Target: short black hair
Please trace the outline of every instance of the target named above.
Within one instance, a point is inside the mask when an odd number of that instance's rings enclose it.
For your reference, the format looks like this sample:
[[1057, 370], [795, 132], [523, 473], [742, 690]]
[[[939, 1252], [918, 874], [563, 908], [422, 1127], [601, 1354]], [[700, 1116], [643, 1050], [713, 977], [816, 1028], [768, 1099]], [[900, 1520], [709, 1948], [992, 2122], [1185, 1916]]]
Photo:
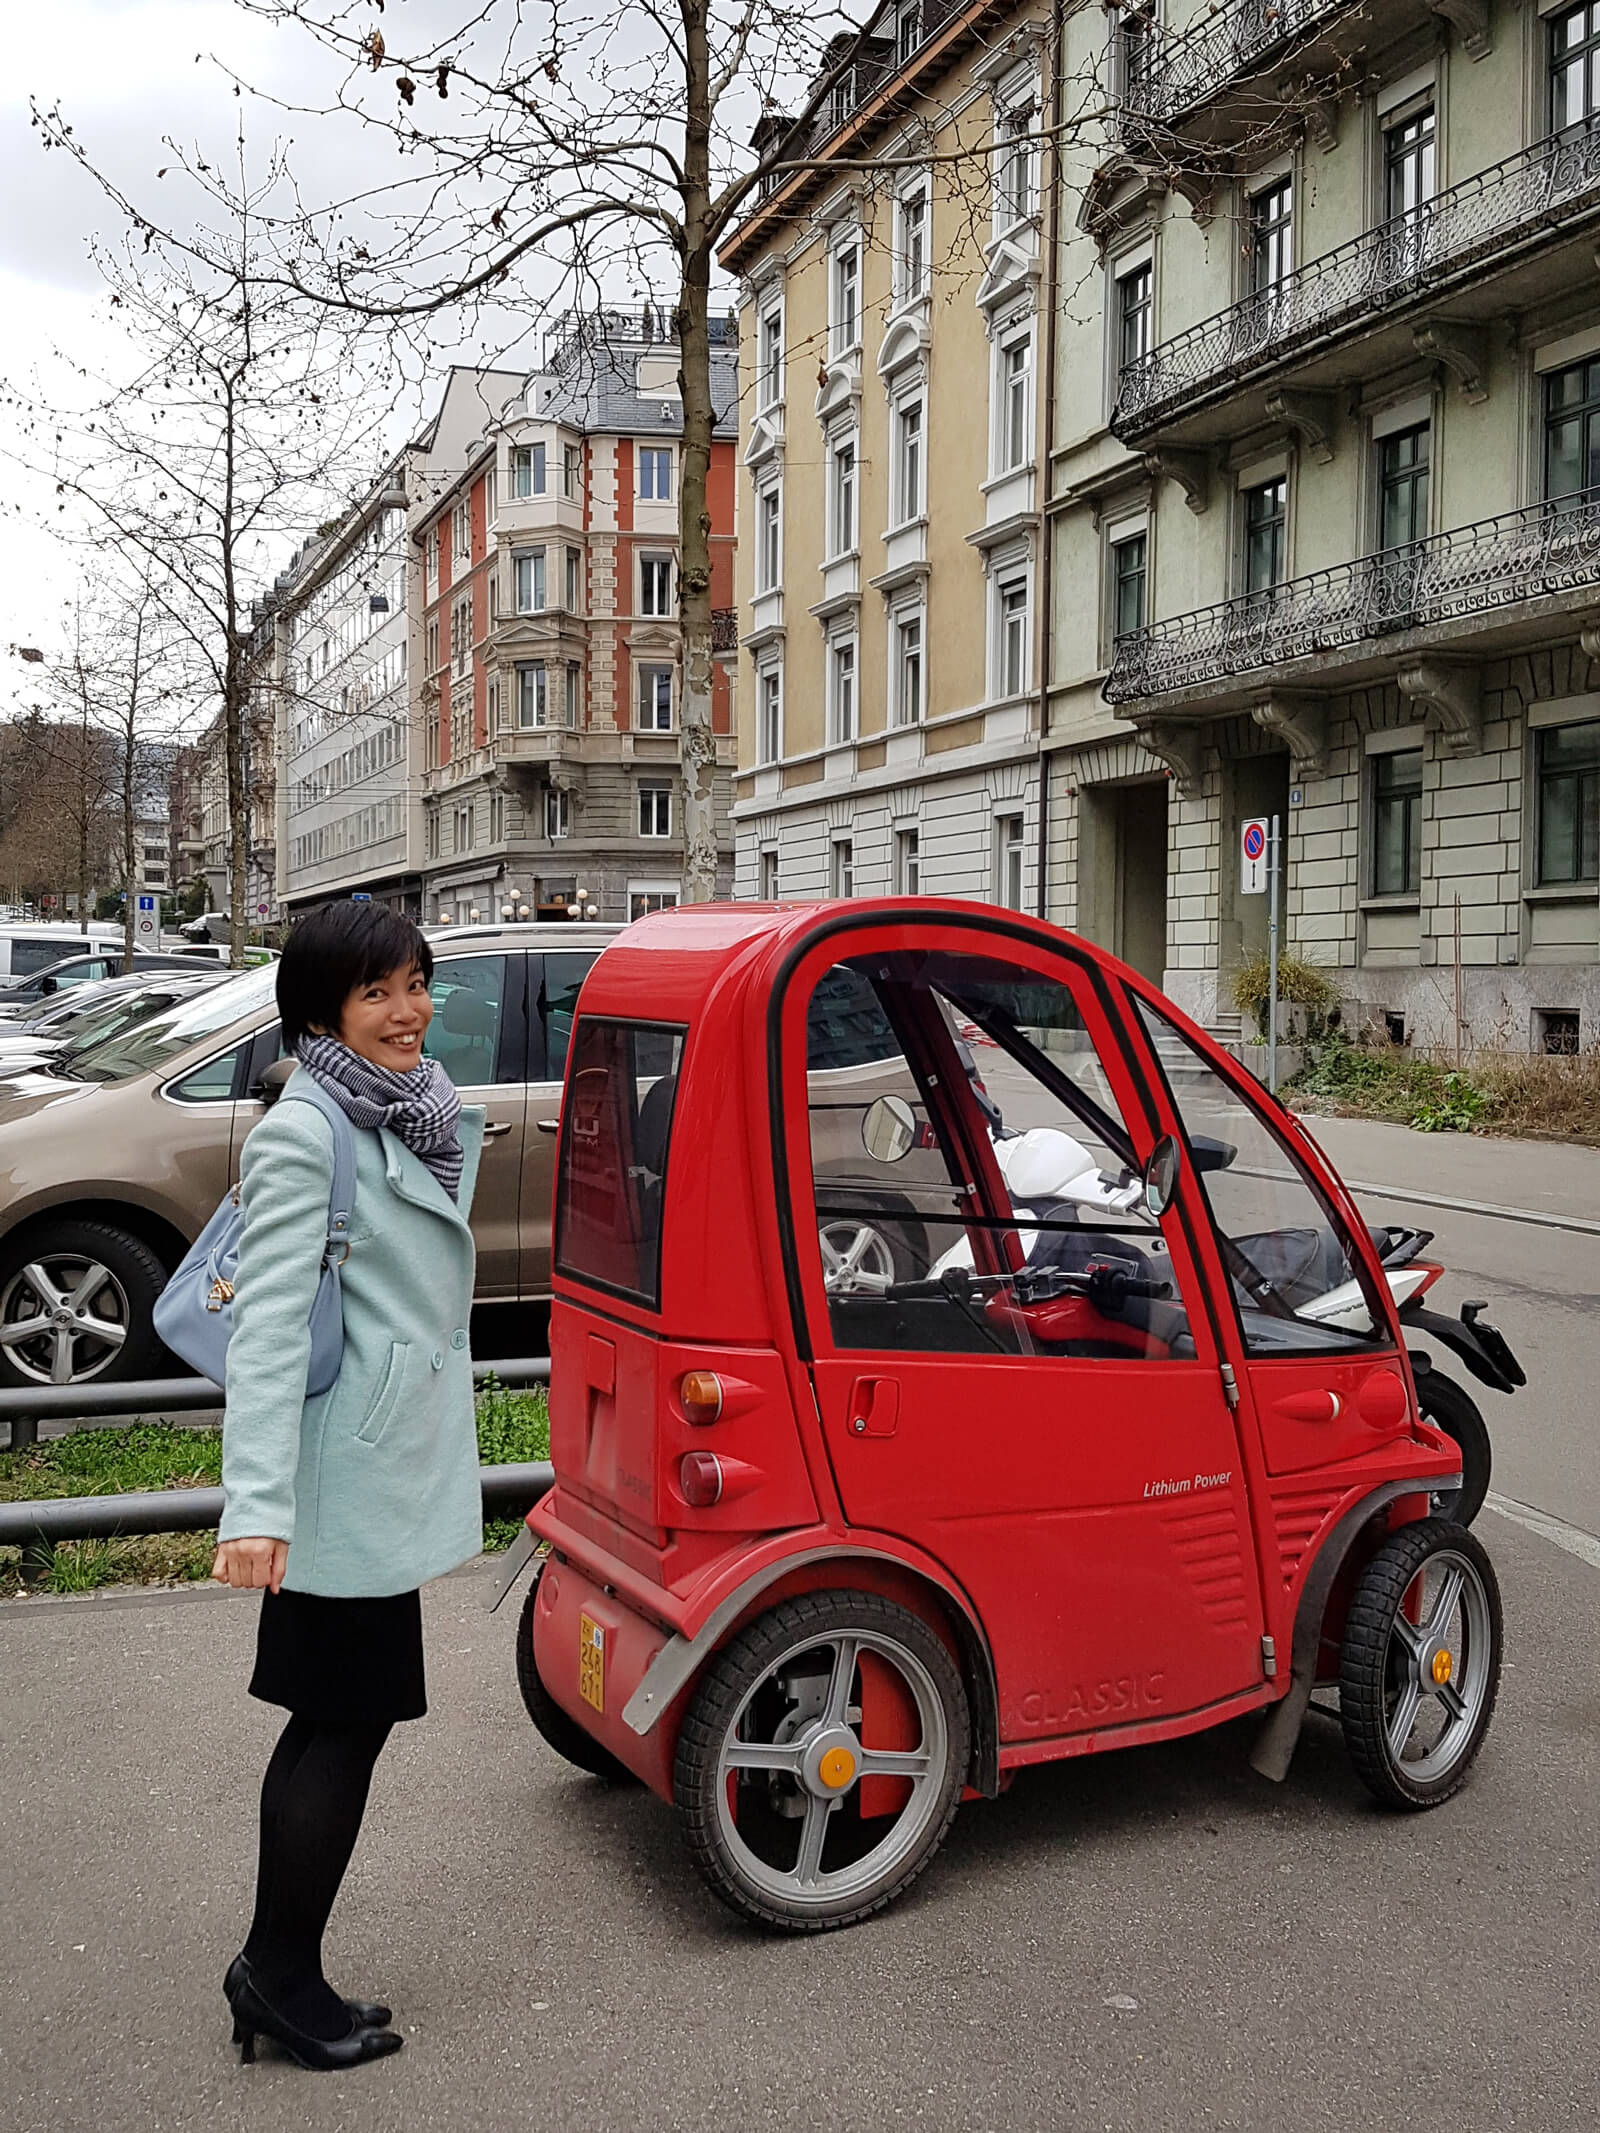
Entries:
[[342, 900], [321, 907], [296, 920], [289, 933], [277, 967], [276, 992], [285, 1049], [290, 1050], [316, 1026], [337, 1034], [350, 992], [380, 981], [397, 970], [419, 968], [431, 982], [434, 956], [424, 934], [410, 918], [379, 903]]

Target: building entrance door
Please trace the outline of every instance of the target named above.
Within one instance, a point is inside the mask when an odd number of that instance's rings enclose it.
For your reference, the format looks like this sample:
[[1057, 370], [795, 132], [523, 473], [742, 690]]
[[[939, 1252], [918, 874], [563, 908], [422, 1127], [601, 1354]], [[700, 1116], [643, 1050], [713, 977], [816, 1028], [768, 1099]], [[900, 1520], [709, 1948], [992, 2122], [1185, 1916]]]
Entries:
[[1114, 950], [1126, 963], [1160, 986], [1164, 979], [1167, 958], [1168, 782], [1162, 778], [1122, 786], [1115, 791], [1117, 884]]

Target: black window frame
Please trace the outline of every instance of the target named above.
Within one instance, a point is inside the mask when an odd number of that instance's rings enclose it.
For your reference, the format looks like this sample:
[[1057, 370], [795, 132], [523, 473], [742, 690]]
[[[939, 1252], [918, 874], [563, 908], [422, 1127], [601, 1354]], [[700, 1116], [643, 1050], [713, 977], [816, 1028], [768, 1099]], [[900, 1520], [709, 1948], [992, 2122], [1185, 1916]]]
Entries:
[[[1553, 136], [1571, 128], [1591, 123], [1600, 113], [1600, 96], [1594, 88], [1600, 63], [1600, 0], [1579, 0], [1577, 4], [1558, 15], [1547, 18], [1545, 51], [1547, 72], [1547, 106], [1548, 132]], [[1584, 109], [1563, 117], [1557, 108], [1564, 76], [1575, 70], [1584, 85]], [[1565, 27], [1579, 18], [1586, 18], [1586, 33], [1564, 52], [1557, 43]]]
[[[653, 1280], [648, 1288], [631, 1286], [571, 1265], [565, 1257], [574, 1112], [563, 1102], [556, 1162], [556, 1187], [551, 1239], [552, 1271], [587, 1290], [618, 1297], [656, 1314], [661, 1310], [661, 1276], [664, 1221], [657, 1221], [654, 1238]], [[689, 1024], [603, 1014], [582, 1014], [575, 1022], [570, 1052], [576, 1052], [581, 1033], [588, 1027], [612, 1027], [678, 1039], [681, 1046], [674, 1080], [681, 1082], [689, 1039]], [[678, 1093], [675, 1086], [663, 1133], [664, 1151], [660, 1207], [664, 1216]], [[639, 1110], [637, 1103], [633, 1123], [637, 1125]]]
[[[1244, 594], [1252, 599], [1266, 596], [1286, 581], [1288, 565], [1287, 546], [1288, 476], [1285, 472], [1248, 486], [1240, 491], [1241, 573]], [[1258, 535], [1270, 534], [1273, 544], [1272, 574], [1260, 583], [1255, 582], [1255, 561]], [[1275, 509], [1258, 517], [1254, 515], [1257, 500], [1273, 493], [1277, 494]]]
[[[582, 946], [541, 951], [529, 956], [529, 993], [532, 1009], [529, 1018], [528, 1080], [532, 1083], [564, 1083], [566, 1063], [570, 1051], [571, 1027], [562, 1048], [559, 1068], [552, 1072], [551, 1061], [550, 1018], [556, 1010], [549, 993], [550, 956], [587, 956], [584, 979], [603, 950], [599, 947]], [[577, 1018], [575, 1001], [571, 1026], [575, 1029]]]
[[[1543, 452], [1542, 469], [1544, 500], [1548, 506], [1574, 499], [1587, 499], [1600, 492], [1600, 479], [1579, 483], [1577, 488], [1554, 489], [1551, 480], [1551, 444], [1555, 429], [1577, 421], [1582, 439], [1580, 458], [1582, 465], [1600, 477], [1600, 356], [1589, 356], [1543, 375]], [[1580, 372], [1584, 373], [1582, 395], [1577, 401], [1557, 409], [1553, 402], [1558, 385]]]
[[[1541, 729], [1535, 734], [1535, 783], [1537, 814], [1534, 843], [1536, 885], [1540, 887], [1570, 887], [1579, 891], [1600, 880], [1600, 720], [1581, 720]], [[1546, 825], [1549, 790], [1553, 785], [1574, 786], [1573, 872], [1557, 874], [1546, 871]], [[1585, 730], [1594, 734], [1596, 759], [1590, 764], [1576, 763], [1553, 770], [1547, 769], [1545, 759], [1551, 740]]]
[[[1146, 628], [1149, 621], [1149, 528], [1145, 527], [1111, 537], [1111, 634], [1113, 641]], [[1137, 619], [1125, 623], [1123, 617], [1124, 592], [1136, 585]], [[1137, 550], [1137, 565], [1130, 560]]]
[[[1369, 784], [1371, 816], [1371, 855], [1368, 872], [1369, 893], [1375, 897], [1418, 897], [1420, 893], [1420, 835], [1423, 751], [1420, 747], [1375, 753], [1370, 759]], [[1404, 881], [1398, 885], [1388, 884], [1380, 877], [1386, 848], [1382, 828], [1385, 811], [1399, 802], [1401, 819], [1400, 843]], [[1395, 766], [1402, 761], [1415, 761], [1415, 783], [1394, 787]]]
[[1154, 260], [1148, 259], [1115, 273], [1119, 370], [1125, 372], [1147, 361], [1154, 346]]
[[1293, 271], [1293, 243], [1295, 200], [1295, 180], [1291, 171], [1249, 196], [1250, 247], [1249, 252], [1250, 294], [1264, 297], [1282, 286]]
[[[1419, 105], [1391, 116], [1384, 124], [1382, 135], [1382, 181], [1385, 218], [1389, 220], [1421, 213], [1437, 191], [1438, 153], [1437, 104], [1431, 97]], [[1404, 172], [1416, 171], [1416, 198], [1409, 203], [1396, 197], [1397, 179], [1402, 197], [1407, 188], [1403, 180]], [[1428, 178], [1427, 189], [1423, 190], [1423, 174], [1426, 169]]]
[[[1427, 538], [1431, 526], [1432, 472], [1432, 418], [1405, 426], [1375, 440], [1377, 465], [1375, 471], [1377, 517], [1376, 540], [1379, 552], [1412, 550]], [[1390, 500], [1408, 496], [1409, 531], [1390, 539]], [[1394, 463], [1398, 446], [1423, 440], [1409, 464]], [[1421, 524], [1417, 525], [1419, 497]]]

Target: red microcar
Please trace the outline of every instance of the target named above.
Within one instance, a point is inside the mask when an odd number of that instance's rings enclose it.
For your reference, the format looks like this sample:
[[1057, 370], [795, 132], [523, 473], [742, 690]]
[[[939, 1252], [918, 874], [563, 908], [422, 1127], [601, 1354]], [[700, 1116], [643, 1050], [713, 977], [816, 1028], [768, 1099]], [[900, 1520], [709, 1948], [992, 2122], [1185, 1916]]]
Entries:
[[551, 1329], [553, 1490], [528, 1519], [535, 1574], [517, 1637], [521, 1692], [545, 1740], [587, 1772], [639, 1778], [677, 1807], [694, 1862], [729, 1905], [769, 1926], [806, 1931], [848, 1924], [889, 1903], [929, 1863], [963, 1798], [996, 1795], [1022, 1766], [1184, 1735], [1259, 1711], [1256, 1768], [1284, 1776], [1314, 1687], [1332, 1685], [1355, 1768], [1383, 1803], [1428, 1808], [1460, 1786], [1485, 1735], [1497, 1691], [1502, 1621], [1495, 1575], [1479, 1541], [1429, 1508], [1461, 1473], [1457, 1447], [1422, 1418], [1383, 1267], [1351, 1199], [1300, 1125], [1158, 991], [1108, 955], [1042, 922], [983, 905], [887, 901], [668, 910], [633, 925], [596, 962], [577, 1003], [560, 1124]]

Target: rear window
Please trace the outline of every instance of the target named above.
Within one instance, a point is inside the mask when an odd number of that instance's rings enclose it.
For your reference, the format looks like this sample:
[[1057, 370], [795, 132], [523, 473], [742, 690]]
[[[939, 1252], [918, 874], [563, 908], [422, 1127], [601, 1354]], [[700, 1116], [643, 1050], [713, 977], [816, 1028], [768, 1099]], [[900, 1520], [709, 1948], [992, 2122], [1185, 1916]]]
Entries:
[[556, 1265], [566, 1275], [659, 1308], [661, 1219], [668, 1150], [685, 1030], [681, 1027], [586, 1016], [580, 1019], [572, 1045], [563, 1105], [557, 1205]]

